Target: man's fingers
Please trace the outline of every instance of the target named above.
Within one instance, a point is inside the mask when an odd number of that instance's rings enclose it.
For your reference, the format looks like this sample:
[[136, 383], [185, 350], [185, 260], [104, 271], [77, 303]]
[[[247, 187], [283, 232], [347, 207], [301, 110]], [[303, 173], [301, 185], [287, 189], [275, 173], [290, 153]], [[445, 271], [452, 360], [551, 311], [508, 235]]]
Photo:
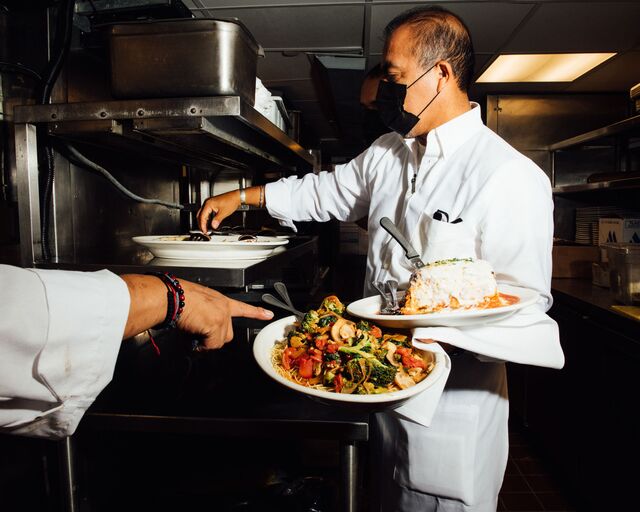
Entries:
[[207, 224], [210, 213], [210, 209], [208, 207], [204, 206], [198, 211], [199, 226], [200, 230], [204, 233], [208, 232], [207, 231]]
[[[202, 207], [198, 217], [200, 230], [205, 234], [208, 230], [209, 220], [212, 214], [217, 214], [220, 208], [206, 206], [206, 202], [204, 207]], [[213, 229], [217, 229], [219, 225], [220, 221], [212, 221], [211, 225]]]
[[273, 312], [264, 308], [252, 306], [243, 302], [230, 299], [232, 301], [230, 305], [230, 312], [232, 317], [242, 317], [263, 320], [268, 320], [272, 319], [274, 315]]

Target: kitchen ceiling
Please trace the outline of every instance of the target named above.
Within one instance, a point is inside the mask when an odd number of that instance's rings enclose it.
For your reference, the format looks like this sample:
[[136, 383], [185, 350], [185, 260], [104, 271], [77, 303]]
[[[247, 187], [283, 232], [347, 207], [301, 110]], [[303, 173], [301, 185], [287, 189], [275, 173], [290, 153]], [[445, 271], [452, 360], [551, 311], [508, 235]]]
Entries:
[[[382, 49], [382, 31], [389, 20], [406, 9], [427, 3], [386, 0], [335, 0], [331, 1], [295, 0], [183, 0], [196, 17], [236, 17], [245, 24], [265, 50], [265, 57], [259, 61], [258, 75], [268, 88], [281, 92], [289, 108], [300, 110], [307, 143], [313, 145], [336, 143], [350, 153], [358, 145], [353, 139], [353, 133], [359, 133], [358, 90], [364, 71], [380, 61]], [[476, 79], [500, 53], [616, 52], [618, 55], [571, 83], [541, 84], [474, 84], [470, 92], [472, 98], [482, 102], [487, 94], [564, 92], [571, 93], [615, 92], [628, 93], [629, 88], [640, 81], [640, 1], [611, 1], [523, 0], [493, 1], [479, 0], [455, 1], [432, 2], [449, 9], [461, 17], [470, 28], [476, 53]], [[337, 59], [315, 59], [316, 55], [336, 55]]]

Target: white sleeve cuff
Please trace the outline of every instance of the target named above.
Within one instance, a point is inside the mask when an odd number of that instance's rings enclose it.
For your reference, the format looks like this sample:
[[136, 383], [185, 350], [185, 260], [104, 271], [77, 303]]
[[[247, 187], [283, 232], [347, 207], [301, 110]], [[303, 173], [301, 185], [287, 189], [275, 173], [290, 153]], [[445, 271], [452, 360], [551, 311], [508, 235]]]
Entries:
[[277, 220], [281, 226], [290, 228], [297, 233], [297, 229], [291, 217], [286, 214], [284, 209], [280, 208], [281, 205], [285, 205], [290, 203], [290, 195], [286, 180], [284, 179], [276, 182], [272, 182], [265, 185], [265, 205], [270, 216]]
[[62, 409], [44, 417], [47, 426], [43, 426], [44, 435], [56, 436], [72, 434], [86, 410], [112, 378], [114, 369], [129, 311], [130, 299], [126, 283], [116, 275], [106, 271], [85, 273], [77, 272], [32, 270], [38, 274], [44, 285], [49, 312], [49, 327], [46, 346], [36, 361], [37, 377], [63, 405]]

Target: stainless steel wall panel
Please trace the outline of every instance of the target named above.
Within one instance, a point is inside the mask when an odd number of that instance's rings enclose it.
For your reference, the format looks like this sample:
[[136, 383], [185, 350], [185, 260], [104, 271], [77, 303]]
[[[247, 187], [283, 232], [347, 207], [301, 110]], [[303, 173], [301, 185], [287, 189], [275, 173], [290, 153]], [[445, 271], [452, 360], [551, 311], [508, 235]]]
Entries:
[[36, 127], [32, 124], [15, 125], [16, 173], [19, 227], [21, 248], [20, 262], [22, 266], [29, 267], [33, 266], [36, 260], [42, 259], [42, 246], [40, 224], [40, 210], [36, 132]]
[[626, 97], [618, 94], [602, 95], [512, 95], [489, 96], [487, 100], [487, 124], [502, 137], [519, 150], [537, 150], [544, 149], [551, 144], [575, 135], [604, 126], [626, 117], [627, 107]]
[[[64, 205], [58, 200], [58, 218], [59, 230], [73, 229], [73, 248], [62, 244], [63, 238], [60, 238], [60, 253], [65, 255], [65, 261], [91, 261], [105, 263], [128, 260], [141, 250], [130, 238], [138, 235], [171, 234], [179, 232], [179, 211], [159, 206], [138, 203], [124, 196], [103, 177], [96, 172], [71, 165], [69, 187], [72, 192], [71, 205]], [[103, 151], [92, 151], [82, 148], [83, 154], [105, 168], [128, 189], [140, 196], [178, 202], [178, 177], [181, 169], [176, 166], [161, 166], [139, 158], [132, 158], [128, 155], [107, 154]], [[69, 252], [74, 255], [68, 260]], [[64, 240], [68, 241], [70, 237], [65, 236]]]

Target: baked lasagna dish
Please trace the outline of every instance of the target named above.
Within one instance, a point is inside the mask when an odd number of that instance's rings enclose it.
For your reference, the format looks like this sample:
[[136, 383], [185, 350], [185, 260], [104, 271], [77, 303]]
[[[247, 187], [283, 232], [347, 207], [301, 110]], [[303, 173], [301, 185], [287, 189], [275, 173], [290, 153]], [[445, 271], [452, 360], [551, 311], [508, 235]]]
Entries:
[[467, 309], [482, 309], [496, 307], [504, 305], [498, 292], [496, 278], [491, 266], [486, 260], [468, 259], [454, 259], [432, 262], [417, 270], [411, 277], [409, 288], [405, 296], [405, 303], [401, 310], [402, 314], [408, 315], [433, 313], [444, 310]]

